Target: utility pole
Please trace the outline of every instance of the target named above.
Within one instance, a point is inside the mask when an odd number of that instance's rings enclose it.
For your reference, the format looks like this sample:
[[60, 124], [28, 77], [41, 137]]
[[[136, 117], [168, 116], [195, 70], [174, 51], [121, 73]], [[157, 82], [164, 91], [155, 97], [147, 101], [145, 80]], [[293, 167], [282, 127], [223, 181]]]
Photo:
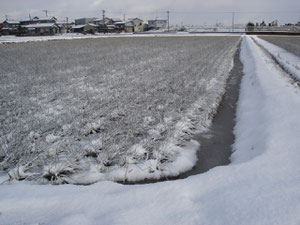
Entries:
[[45, 12], [47, 18], [48, 16], [48, 10], [43, 10], [41, 11]]
[[29, 16], [30, 22], [32, 19], [30, 13]]
[[68, 19], [70, 18], [66, 17], [66, 24], [68, 24]]
[[232, 12], [232, 32], [234, 32], [234, 22], [235, 12]]
[[123, 20], [124, 22], [126, 18], [126, 14], [123, 14]]
[[105, 10], [102, 10], [103, 22], [103, 26], [105, 23]]
[[167, 11], [167, 16], [168, 24], [168, 33], [169, 31], [170, 26], [169, 25], [170, 25], [169, 21], [169, 17], [170, 11]]
[[6, 20], [8, 20], [8, 15], [5, 15]]

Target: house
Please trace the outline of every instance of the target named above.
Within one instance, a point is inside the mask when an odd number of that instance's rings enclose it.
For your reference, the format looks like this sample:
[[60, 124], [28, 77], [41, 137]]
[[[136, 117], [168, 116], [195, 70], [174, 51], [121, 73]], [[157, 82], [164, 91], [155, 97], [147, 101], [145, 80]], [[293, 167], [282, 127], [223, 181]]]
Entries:
[[65, 21], [57, 21], [56, 24], [59, 28], [59, 33], [67, 33], [68, 29], [68, 27]]
[[132, 18], [127, 21], [130, 21], [133, 25], [133, 32], [143, 32], [143, 20], [142, 20], [138, 18]]
[[72, 26], [74, 26], [74, 22], [72, 23], [67, 22], [69, 21], [57, 21], [56, 23], [60, 29], [60, 33], [69, 33], [71, 30]]
[[108, 33], [118, 32], [119, 31], [117, 26], [115, 26], [115, 23], [120, 22], [121, 22], [121, 20], [117, 18], [107, 18], [107, 17], [103, 19], [96, 19], [93, 23], [99, 26], [99, 32]]
[[23, 26], [32, 24], [36, 24], [36, 21], [34, 21], [31, 19], [27, 20], [22, 20], [20, 21], [20, 25]]
[[94, 23], [92, 22], [94, 21], [98, 18], [81, 18], [79, 19], [75, 19], [75, 25], [85, 25], [90, 23]]
[[113, 25], [114, 23], [114, 21], [110, 18], [106, 18], [108, 17], [104, 18], [104, 21], [103, 18], [94, 20], [93, 23], [97, 25]]
[[99, 25], [103, 24], [110, 25], [114, 25], [114, 23], [119, 22], [120, 22], [122, 21], [118, 18], [110, 18], [106, 17], [105, 19], [104, 17], [104, 21], [103, 23], [103, 18], [97, 19], [93, 21], [94, 24]]
[[60, 32], [60, 30], [59, 26], [55, 23], [39, 23], [37, 24], [32, 24], [23, 26], [23, 29], [25, 29], [25, 33], [28, 35], [52, 35], [56, 34]]
[[98, 30], [98, 26], [94, 24], [90, 23], [89, 24], [79, 25], [72, 26], [71, 31], [75, 33], [82, 33], [86, 34], [88, 33], [92, 34], [96, 32]]
[[19, 21], [9, 20], [5, 20], [3, 23], [1, 31], [2, 36], [3, 35], [13, 35], [17, 34], [20, 26], [20, 22]]
[[117, 22], [114, 24], [116, 28], [117, 32], [127, 32], [131, 33], [134, 32], [134, 26], [132, 22], [130, 21], [123, 21], [121, 22]]
[[167, 20], [165, 19], [157, 19], [153, 20], [148, 20], [148, 29], [154, 29], [158, 30], [159, 29], [163, 29], [167, 27]]
[[57, 19], [54, 17], [44, 17], [38, 18], [40, 17], [35, 17], [32, 19], [33, 23], [56, 23]]

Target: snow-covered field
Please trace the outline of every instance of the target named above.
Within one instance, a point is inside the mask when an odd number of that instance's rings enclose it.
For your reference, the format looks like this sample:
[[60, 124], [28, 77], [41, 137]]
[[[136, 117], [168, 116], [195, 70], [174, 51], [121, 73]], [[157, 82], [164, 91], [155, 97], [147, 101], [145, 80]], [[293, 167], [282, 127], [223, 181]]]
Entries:
[[294, 37], [288, 36], [270, 36], [264, 35], [266, 36], [257, 36], [261, 39], [265, 40], [274, 44], [288, 51], [289, 52], [294, 54], [300, 57], [300, 36], [292, 36]]
[[27, 36], [23, 37], [13, 36], [0, 36], [0, 44], [18, 43], [29, 42], [46, 41], [69, 40], [87, 39], [110, 38], [114, 38], [112, 37], [118, 38], [122, 38], [126, 37], [130, 38], [135, 37], [151, 37], [149, 38], [158, 37], [188, 37], [211, 36], [240, 36], [240, 34], [234, 34], [236, 33], [229, 34], [215, 33], [191, 34], [187, 32], [170, 32], [170, 33], [159, 31], [155, 32], [153, 31], [149, 31], [151, 32], [137, 33], [138, 34], [132, 33], [109, 33], [105, 34], [101, 33], [97, 33], [94, 35], [88, 35], [90, 34], [85, 35], [77, 33], [71, 33], [59, 35], [51, 36]]
[[2, 127], [0, 131], [0, 171], [8, 173], [1, 179], [32, 180], [39, 182], [85, 184], [101, 180], [130, 181], [177, 175], [192, 168], [197, 160], [195, 154], [199, 144], [191, 140], [196, 130], [200, 131], [207, 128], [225, 90], [226, 80], [232, 67], [233, 56], [241, 37], [167, 37], [145, 38], [141, 37], [93, 39], [46, 42], [35, 42], [0, 45], [0, 63], [1, 101], [0, 118]]
[[296, 225], [300, 223], [300, 168], [299, 163], [300, 153], [299, 149], [300, 143], [299, 135], [300, 131], [300, 89], [249, 36], [245, 36], [242, 41], [241, 52], [241, 60], [244, 65], [244, 71], [237, 111], [237, 124], [235, 128], [236, 141], [233, 147], [232, 163], [227, 166], [217, 167], [203, 174], [192, 176], [186, 179], [145, 185], [126, 186], [107, 181], [87, 186], [62, 185], [58, 186], [46, 185], [35, 185], [18, 182], [14, 184], [0, 186], [0, 218], [1, 224], [149, 224], [192, 225], [217, 224], [246, 225], [261, 224]]
[[299, 59], [300, 53], [300, 40], [298, 43], [297, 47], [293, 48], [297, 55], [295, 55], [288, 51], [271, 43], [268, 42], [256, 37], [254, 37], [254, 38], [258, 44], [262, 45], [267, 52], [275, 59], [277, 63], [283, 67], [283, 69], [293, 76], [296, 80], [300, 81], [300, 63]]

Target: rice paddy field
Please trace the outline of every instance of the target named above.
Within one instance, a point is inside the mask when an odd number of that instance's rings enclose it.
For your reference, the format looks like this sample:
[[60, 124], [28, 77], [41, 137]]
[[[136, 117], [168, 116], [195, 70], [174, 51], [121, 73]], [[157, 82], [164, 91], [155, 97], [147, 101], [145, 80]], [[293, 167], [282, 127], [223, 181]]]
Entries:
[[282, 48], [298, 56], [300, 56], [300, 37], [296, 37], [278, 36], [259, 36], [260, 38], [265, 40]]
[[42, 183], [64, 183], [87, 184], [102, 180], [131, 181], [177, 175], [191, 168], [195, 163], [196, 159], [195, 155], [198, 145], [188, 148], [195, 133], [207, 129], [225, 91], [226, 82], [233, 65], [233, 57], [240, 41], [239, 36], [203, 37], [153, 37], [107, 38], [61, 41], [35, 42], [0, 45], [0, 119], [1, 123], [0, 134], [0, 173], [9, 175], [11, 180], [27, 180]]

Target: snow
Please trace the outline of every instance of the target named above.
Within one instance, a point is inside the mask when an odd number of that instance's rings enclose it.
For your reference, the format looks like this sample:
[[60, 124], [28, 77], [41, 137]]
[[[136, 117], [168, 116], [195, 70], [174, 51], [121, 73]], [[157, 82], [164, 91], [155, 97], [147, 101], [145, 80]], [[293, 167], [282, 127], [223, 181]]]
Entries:
[[3, 22], [10, 24], [20, 24], [20, 22], [18, 21], [10, 20], [6, 20]]
[[24, 27], [29, 29], [30, 28], [49, 28], [57, 26], [55, 23], [42, 23], [40, 24], [32, 24], [24, 26]]
[[[97, 40], [65, 41], [3, 45], [1, 49], [0, 72], [2, 79], [1, 98], [3, 102], [0, 113], [1, 123], [4, 129], [0, 129], [0, 170], [13, 170], [11, 178], [31, 180], [36, 182], [86, 184], [102, 180], [122, 181], [126, 180], [131, 181], [177, 175], [192, 168], [196, 161], [196, 152], [198, 144], [191, 140], [197, 128], [202, 129], [208, 126], [225, 92], [226, 80], [233, 65], [233, 59], [240, 37], [199, 37], [179, 38], [117, 38]], [[15, 173], [21, 165], [23, 173]], [[25, 172], [30, 172], [33, 176], [24, 176]], [[138, 145], [142, 148], [132, 149]], [[30, 87], [30, 93], [25, 90]]]
[[245, 35], [242, 42], [241, 59], [244, 65], [244, 76], [242, 81], [237, 113], [237, 124], [235, 128], [236, 141], [233, 147], [235, 151], [232, 156], [232, 163], [227, 166], [217, 167], [203, 174], [192, 176], [186, 179], [145, 185], [123, 185], [106, 181], [87, 186], [62, 185], [58, 186], [44, 185], [33, 185], [17, 182], [13, 184], [0, 186], [0, 214], [1, 224], [140, 224], [163, 224], [178, 225], [187, 224], [191, 225], [218, 224], [244, 225], [261, 224], [295, 225], [300, 223], [300, 169], [299, 162], [300, 154], [299, 150], [300, 142], [299, 138], [300, 128], [300, 88], [294, 86], [256, 44], [251, 38]]
[[297, 79], [300, 80], [300, 57], [289, 52], [284, 49], [264, 40], [261, 39], [255, 36], [254, 40], [265, 48], [268, 52], [268, 53], [272, 55], [281, 66], [293, 76]]
[[100, 33], [94, 34], [96, 35], [89, 34], [69, 33], [50, 36], [34, 36], [18, 37], [9, 35], [5, 36], [0, 36], [0, 44], [15, 43], [31, 42], [40, 41], [63, 40], [81, 39], [94, 38], [111, 38], [116, 37], [114, 38], [125, 37], [179, 37], [187, 37], [210, 36], [240, 36], [240, 34], [239, 33], [235, 34], [216, 33], [190, 34], [186, 32], [168, 33], [162, 33], [159, 31], [160, 33], [151, 33], [154, 31], [150, 31], [152, 32], [148, 34], [146, 33], [137, 34], [129, 33], [105, 33], [107, 34]]

